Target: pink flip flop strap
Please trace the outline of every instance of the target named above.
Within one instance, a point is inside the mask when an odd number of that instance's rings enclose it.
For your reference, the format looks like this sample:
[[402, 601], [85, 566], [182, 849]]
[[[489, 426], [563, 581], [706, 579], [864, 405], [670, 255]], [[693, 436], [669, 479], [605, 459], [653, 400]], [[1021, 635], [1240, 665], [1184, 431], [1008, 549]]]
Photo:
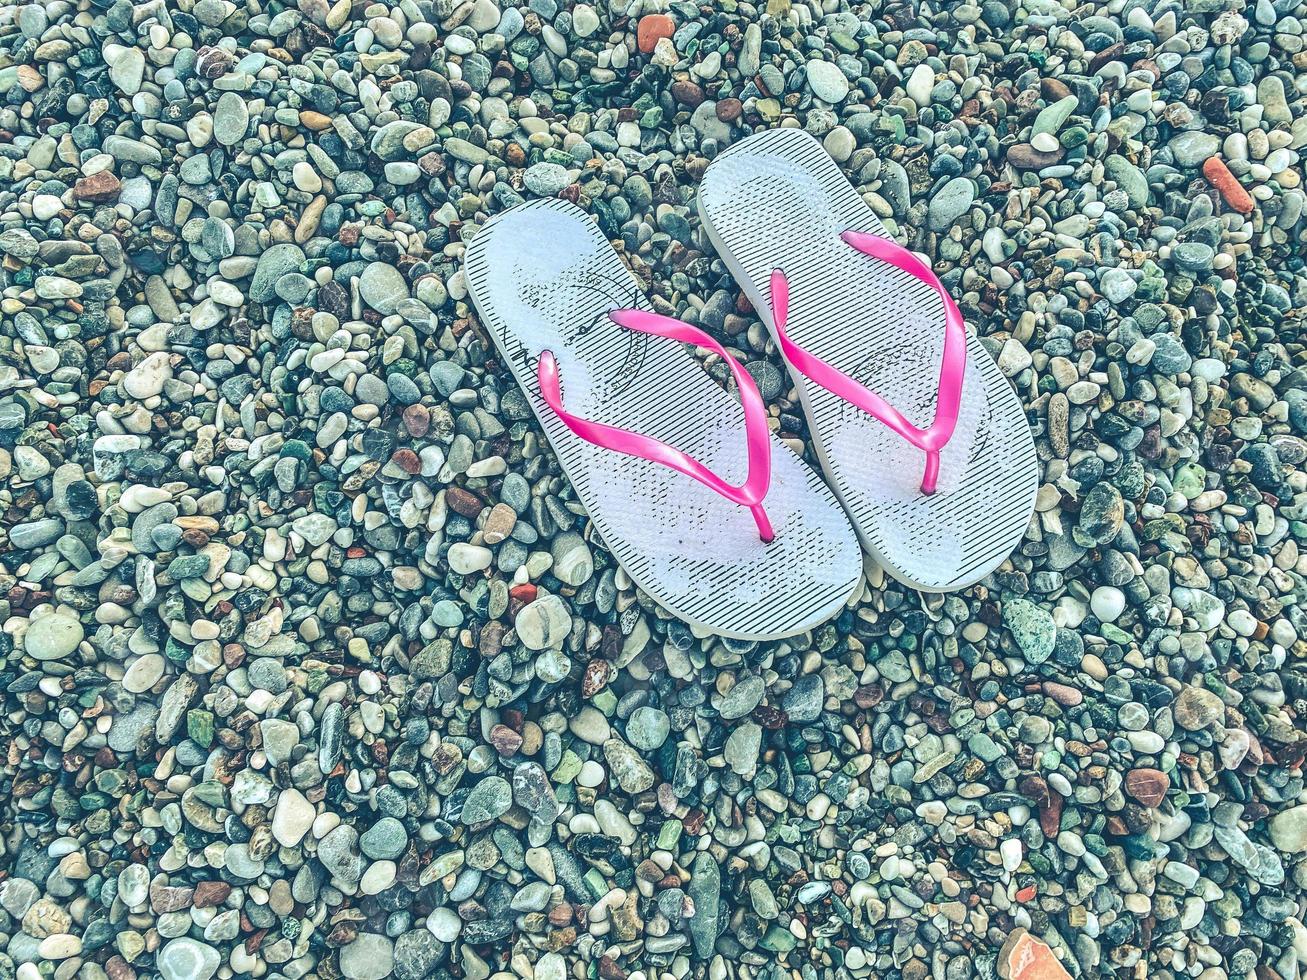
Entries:
[[722, 357], [736, 382], [745, 418], [747, 465], [747, 478], [738, 486], [727, 483], [691, 456], [657, 439], [625, 429], [580, 418], [563, 407], [557, 362], [552, 351], [541, 352], [537, 366], [537, 377], [543, 399], [575, 435], [597, 446], [664, 465], [696, 480], [727, 499], [749, 509], [764, 542], [770, 542], [775, 535], [761, 504], [770, 486], [772, 446], [765, 405], [752, 378], [742, 365], [708, 334], [680, 320], [637, 309], [620, 309], [609, 312], [610, 319], [623, 328], [705, 347]]
[[888, 263], [930, 286], [940, 296], [945, 312], [944, 348], [939, 378], [935, 417], [931, 425], [924, 429], [913, 424], [892, 405], [827, 362], [795, 344], [786, 333], [789, 303], [789, 286], [783, 270], [774, 270], [770, 281], [773, 319], [782, 351], [787, 361], [803, 374], [824, 388], [882, 422], [910, 443], [926, 452], [927, 458], [922, 484], [923, 493], [934, 493], [937, 486], [940, 451], [952, 436], [959, 416], [966, 358], [966, 341], [964, 320], [954, 301], [932, 270], [916, 255], [885, 237], [846, 230], [841, 236], [844, 242], [864, 254]]

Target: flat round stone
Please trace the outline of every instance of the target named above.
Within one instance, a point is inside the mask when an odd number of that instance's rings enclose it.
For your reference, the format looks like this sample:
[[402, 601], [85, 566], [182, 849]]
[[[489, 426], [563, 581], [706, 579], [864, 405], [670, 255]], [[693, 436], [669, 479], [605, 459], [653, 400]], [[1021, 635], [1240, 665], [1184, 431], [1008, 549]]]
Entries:
[[400, 302], [409, 296], [408, 284], [401, 273], [392, 266], [382, 262], [372, 262], [364, 269], [359, 281], [359, 295], [373, 309], [383, 314], [393, 313]]
[[838, 66], [831, 62], [815, 60], [807, 63], [808, 84], [814, 95], [823, 101], [833, 105], [842, 102], [849, 93], [850, 82]]
[[249, 111], [244, 97], [236, 92], [229, 91], [224, 93], [218, 100], [214, 113], [214, 137], [221, 145], [234, 146], [243, 139], [249, 124]]
[[216, 973], [221, 961], [220, 954], [213, 947], [188, 937], [179, 937], [171, 940], [161, 948], [156, 958], [157, 967], [164, 980], [208, 980]]
[[24, 636], [24, 651], [36, 659], [43, 661], [60, 660], [70, 655], [78, 646], [84, 637], [84, 629], [79, 621], [58, 613], [52, 613], [32, 621]]

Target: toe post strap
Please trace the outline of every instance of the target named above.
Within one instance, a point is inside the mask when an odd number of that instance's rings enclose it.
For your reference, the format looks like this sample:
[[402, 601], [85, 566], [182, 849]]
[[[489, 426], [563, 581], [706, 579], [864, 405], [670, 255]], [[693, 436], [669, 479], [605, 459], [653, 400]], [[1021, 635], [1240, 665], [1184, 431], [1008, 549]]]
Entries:
[[880, 421], [911, 444], [924, 451], [926, 456], [921, 487], [922, 493], [931, 494], [937, 491], [941, 452], [952, 436], [959, 418], [966, 359], [965, 323], [957, 304], [925, 261], [886, 237], [847, 230], [840, 237], [846, 244], [865, 255], [888, 263], [931, 287], [940, 298], [944, 309], [944, 349], [938, 382], [935, 415], [930, 426], [923, 428], [912, 423], [896, 408], [876, 393], [794, 342], [787, 331], [790, 306], [788, 279], [782, 269], [773, 270], [770, 280], [772, 318], [782, 352], [789, 364], [810, 380]]
[[542, 398], [571, 432], [586, 441], [606, 449], [664, 465], [693, 479], [725, 498], [748, 509], [756, 524], [760, 539], [765, 543], [772, 541], [776, 534], [762, 504], [771, 481], [771, 454], [772, 444], [765, 405], [754, 381], [742, 365], [708, 334], [680, 320], [637, 309], [618, 309], [609, 312], [610, 320], [624, 329], [667, 338], [707, 348], [722, 357], [736, 383], [744, 413], [747, 461], [747, 478], [739, 485], [729, 484], [691, 456], [657, 439], [626, 429], [582, 418], [568, 411], [563, 404], [557, 360], [551, 351], [541, 351], [537, 365], [537, 376]]

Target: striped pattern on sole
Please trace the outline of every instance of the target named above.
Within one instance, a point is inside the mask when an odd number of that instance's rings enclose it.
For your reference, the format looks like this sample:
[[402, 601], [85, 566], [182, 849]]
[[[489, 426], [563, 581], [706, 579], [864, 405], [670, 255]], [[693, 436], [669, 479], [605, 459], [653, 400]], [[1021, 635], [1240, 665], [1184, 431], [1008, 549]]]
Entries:
[[[838, 238], [845, 229], [886, 236], [885, 229], [817, 140], [802, 130], [778, 129], [755, 135], [723, 153], [707, 169], [698, 196], [698, 210], [710, 237], [770, 331], [770, 275], [780, 267], [790, 285], [789, 335], [793, 341], [881, 395], [919, 427], [933, 419], [944, 337], [941, 302], [928, 285], [893, 267], [862, 255]], [[1019, 543], [1031, 520], [1040, 473], [1033, 438], [1018, 396], [974, 333], [969, 331], [967, 373], [958, 425], [942, 456], [938, 492], [928, 496], [919, 492], [925, 454], [861, 411], [792, 371], [824, 470], [870, 555], [899, 581], [925, 591], [953, 591], [975, 583], [996, 569]]]
[[774, 639], [806, 632], [840, 611], [862, 580], [862, 559], [846, 514], [819, 476], [773, 436], [772, 483], [764, 504], [776, 532], [775, 540], [764, 545], [747, 510], [668, 467], [596, 447], [573, 434], [541, 399], [534, 367], [541, 350], [551, 350], [557, 358], [565, 407], [578, 416], [650, 435], [688, 453], [728, 482], [739, 484], [746, 472], [744, 416], [738, 399], [719, 386], [679, 342], [620, 329], [606, 315], [615, 308], [652, 309], [642, 290], [590, 216], [565, 200], [546, 200], [518, 206], [489, 221], [468, 246], [464, 270], [480, 320], [527, 397], [563, 469], [603, 541], [634, 582], [673, 615], [705, 631], [742, 639]]

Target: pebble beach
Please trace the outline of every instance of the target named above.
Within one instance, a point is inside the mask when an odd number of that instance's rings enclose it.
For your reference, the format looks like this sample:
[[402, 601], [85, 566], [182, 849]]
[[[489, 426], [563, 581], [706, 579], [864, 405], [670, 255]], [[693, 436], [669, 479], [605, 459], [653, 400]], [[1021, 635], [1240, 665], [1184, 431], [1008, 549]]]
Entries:
[[[1307, 193], [1307, 4], [1299, 0], [960, 0], [945, 2], [566, 0], [0, 0], [0, 980], [423, 980], [833, 980], [1009, 978], [1001, 949], [1017, 928], [1044, 941], [1076, 980], [1300, 980], [1307, 971]], [[810, 635], [764, 644], [697, 635], [634, 588], [596, 534], [468, 300], [462, 254], [488, 218], [527, 199], [561, 196], [590, 212], [663, 312], [704, 328], [748, 366], [783, 440], [817, 466], [797, 396], [773, 343], [709, 243], [694, 208], [698, 180], [716, 154], [754, 132], [797, 126], [817, 136], [898, 242], [925, 255], [1024, 403], [1042, 468], [1034, 520], [1012, 558], [980, 585], [947, 596], [916, 593], [872, 566], [849, 608]], [[727, 365], [700, 350], [704, 366], [725, 385]]]

